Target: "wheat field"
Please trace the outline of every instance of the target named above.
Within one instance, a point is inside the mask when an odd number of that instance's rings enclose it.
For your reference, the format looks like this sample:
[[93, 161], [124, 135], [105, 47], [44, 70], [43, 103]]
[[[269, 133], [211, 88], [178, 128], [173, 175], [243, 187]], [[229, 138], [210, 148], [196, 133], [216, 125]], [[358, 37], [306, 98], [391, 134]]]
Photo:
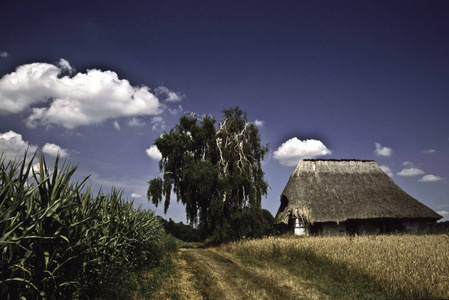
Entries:
[[400, 291], [399, 295], [405, 295], [410, 298], [415, 296], [449, 299], [449, 235], [379, 235], [377, 236], [336, 237], [270, 237], [259, 240], [240, 241], [222, 246], [222, 250], [242, 257], [255, 258], [260, 261], [275, 260], [279, 262], [294, 263], [295, 253], [299, 251], [310, 251], [319, 257], [323, 257], [331, 261], [345, 265], [349, 269], [374, 279], [387, 289]]

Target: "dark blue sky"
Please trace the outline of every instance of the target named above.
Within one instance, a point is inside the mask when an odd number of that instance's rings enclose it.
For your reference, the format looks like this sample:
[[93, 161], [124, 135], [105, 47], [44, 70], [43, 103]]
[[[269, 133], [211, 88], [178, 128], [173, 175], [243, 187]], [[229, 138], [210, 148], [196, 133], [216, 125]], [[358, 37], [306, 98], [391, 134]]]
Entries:
[[[164, 130], [168, 131], [185, 111], [214, 115], [221, 121], [221, 109], [237, 105], [247, 112], [250, 122], [258, 121], [263, 143], [269, 143], [271, 152], [263, 167], [271, 189], [262, 206], [275, 213], [279, 205], [279, 197], [293, 169], [292, 162], [304, 157], [343, 159], [375, 159], [405, 191], [448, 218], [449, 204], [449, 73], [449, 3], [445, 1], [70, 1], [0, 1], [0, 134], [15, 133], [0, 136], [0, 146], [5, 152], [25, 146], [44, 147], [47, 143], [55, 146], [45, 149], [64, 149], [68, 161], [79, 164], [80, 176], [93, 173], [92, 184], [107, 190], [113, 185], [124, 189], [127, 196], [133, 195], [138, 203], [146, 203], [146, 182], [158, 173], [157, 163], [144, 152]], [[137, 97], [133, 92], [142, 87], [148, 88], [146, 107], [137, 108], [127, 100]], [[127, 84], [134, 90], [120, 98], [108, 99], [108, 92]], [[180, 221], [184, 218], [182, 208], [173, 207], [168, 216]], [[21, 111], [14, 111], [5, 99], [23, 104]], [[151, 108], [151, 94], [161, 106], [160, 112]], [[98, 110], [98, 114], [75, 115], [76, 107], [85, 112]], [[88, 70], [97, 70], [98, 81], [94, 81]], [[71, 66], [64, 68], [61, 59]], [[117, 78], [108, 77], [113, 71]], [[57, 80], [67, 74], [66, 80]], [[106, 107], [111, 111], [101, 112]]]

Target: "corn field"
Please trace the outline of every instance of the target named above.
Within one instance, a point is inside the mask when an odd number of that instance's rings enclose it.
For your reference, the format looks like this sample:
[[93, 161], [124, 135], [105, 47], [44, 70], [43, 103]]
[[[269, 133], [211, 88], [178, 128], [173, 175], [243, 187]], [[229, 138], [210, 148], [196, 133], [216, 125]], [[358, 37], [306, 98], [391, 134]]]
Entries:
[[33, 167], [33, 160], [27, 163], [26, 156], [19, 162], [10, 162], [0, 159], [0, 252], [0, 299], [68, 299], [79, 298], [83, 299], [97, 297], [99, 292], [118, 280], [123, 274], [137, 270], [143, 266], [156, 265], [168, 250], [173, 250], [174, 244], [167, 237], [160, 222], [152, 212], [133, 208], [133, 204], [122, 199], [122, 192], [112, 189], [110, 194], [105, 195], [100, 191], [97, 196], [92, 196], [92, 190], [85, 187], [87, 178], [80, 182], [73, 182], [71, 178], [77, 168], [66, 164], [60, 166], [57, 158], [52, 171], [47, 165], [44, 158], [40, 155], [38, 168]]
[[[329, 261], [344, 265], [359, 274], [364, 274], [381, 284], [386, 291], [394, 291], [397, 298], [426, 298], [449, 299], [449, 235], [389, 235], [346, 237], [290, 237], [276, 238], [272, 237], [260, 240], [253, 240], [231, 243], [222, 247], [223, 251], [232, 253], [244, 258], [255, 258], [259, 261], [274, 261], [291, 265], [295, 265], [298, 259], [308, 259], [313, 256], [323, 257]], [[304, 255], [300, 253], [311, 253], [314, 255]]]

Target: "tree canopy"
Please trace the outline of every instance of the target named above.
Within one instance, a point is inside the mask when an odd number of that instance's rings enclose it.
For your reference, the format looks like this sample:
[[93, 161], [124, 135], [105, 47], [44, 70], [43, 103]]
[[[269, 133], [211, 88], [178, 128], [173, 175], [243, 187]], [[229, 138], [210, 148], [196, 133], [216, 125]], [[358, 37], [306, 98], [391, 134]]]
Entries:
[[161, 175], [149, 181], [148, 198], [155, 206], [164, 201], [164, 212], [169, 208], [172, 192], [176, 195], [177, 201], [181, 201], [185, 206], [188, 221], [192, 224], [197, 224], [203, 234], [219, 241], [257, 234], [263, 220], [261, 212], [261, 199], [267, 192], [268, 185], [264, 178], [264, 174], [262, 170], [262, 161], [269, 147], [262, 145], [258, 130], [254, 124], [247, 121], [247, 114], [238, 107], [223, 110], [224, 120], [216, 126], [216, 119], [211, 116], [200, 116], [193, 113], [181, 117], [178, 124], [167, 133], [163, 133], [154, 143], [162, 154], [162, 158], [159, 162]]

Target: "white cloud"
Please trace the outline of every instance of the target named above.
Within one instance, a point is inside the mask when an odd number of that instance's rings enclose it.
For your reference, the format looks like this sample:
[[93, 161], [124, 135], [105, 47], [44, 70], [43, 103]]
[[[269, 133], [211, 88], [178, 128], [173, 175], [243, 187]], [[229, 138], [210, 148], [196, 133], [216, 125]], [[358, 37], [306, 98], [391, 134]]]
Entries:
[[[130, 126], [134, 126], [132, 127], [138, 126], [140, 127], [145, 125], [145, 122], [135, 117], [134, 117], [129, 121], [128, 125]], [[163, 119], [161, 118], [160, 118], [161, 120]]]
[[430, 154], [434, 153], [437, 151], [434, 149], [426, 149], [428, 150], [424, 150], [423, 153]]
[[392, 149], [381, 145], [380, 143], [375, 143], [376, 149], [375, 151], [374, 151], [377, 156], [391, 156], [393, 152]]
[[120, 123], [119, 125], [118, 121], [114, 121], [114, 128], [119, 131], [121, 130]]
[[314, 158], [325, 155], [328, 155], [332, 153], [321, 141], [312, 139], [302, 141], [295, 137], [295, 138], [290, 139], [284, 143], [275, 151], [274, 150], [273, 158], [278, 160], [281, 165], [292, 166], [296, 166], [301, 159]]
[[157, 146], [154, 145], [147, 149], [146, 150], [146, 154], [152, 159], [158, 161], [161, 159], [162, 159], [162, 155]]
[[408, 161], [404, 161], [402, 164], [404, 166], [408, 167], [412, 167], [415, 165], [413, 163]]
[[181, 101], [182, 97], [176, 93], [171, 91], [167, 88], [163, 86], [159, 86], [154, 89], [154, 91], [155, 95], [162, 101], [172, 102], [176, 102]]
[[65, 149], [63, 149], [59, 146], [55, 144], [51, 143], [46, 143], [42, 149], [43, 153], [47, 154], [51, 156], [56, 157], [59, 153], [59, 156], [63, 158], [68, 156], [68, 151]]
[[26, 141], [22, 140], [22, 135], [12, 131], [8, 131], [8, 132], [0, 134], [0, 154], [3, 153], [4, 158], [7, 160], [21, 159], [27, 150], [29, 154], [33, 154], [37, 150], [37, 146], [31, 145]]
[[94, 186], [99, 187], [97, 188], [108, 187], [120, 188], [122, 189], [128, 186], [129, 186], [130, 183], [125, 180], [121, 180], [110, 178], [106, 178], [99, 175], [98, 173], [93, 172], [89, 174], [88, 173], [89, 178], [89, 182]]
[[411, 167], [409, 168], [405, 168], [399, 172], [398, 171], [397, 175], [402, 176], [414, 176], [421, 175], [425, 173], [423, 170], [416, 168]]
[[385, 165], [381, 165], [380, 167], [388, 176], [393, 177], [393, 173], [389, 167]]
[[259, 120], [255, 120], [254, 124], [256, 125], [254, 126], [261, 127], [264, 125], [265, 121]]
[[136, 193], [132, 193], [131, 196], [131, 198], [140, 198], [143, 196], [141, 195]]
[[176, 115], [182, 112], [183, 111], [183, 107], [180, 105], [178, 105], [178, 106], [172, 109], [173, 108], [167, 107], [166, 108], [172, 115]]
[[449, 212], [447, 211], [443, 211], [445, 210], [441, 211], [437, 211], [437, 213], [443, 216], [445, 216], [449, 215]]
[[153, 131], [158, 130], [162, 130], [166, 128], [165, 122], [162, 117], [156, 116], [158, 117], [154, 117], [151, 122], [153, 125], [152, 129]]
[[444, 179], [445, 178], [437, 176], [430, 174], [424, 176], [418, 181], [425, 182], [431, 182], [440, 181]]
[[4, 51], [0, 53], [0, 57], [5, 58], [9, 56], [9, 53], [5, 51]]
[[[143, 116], [160, 114], [164, 108], [155, 94], [151, 93], [149, 88], [145, 86], [136, 87], [131, 85], [127, 79], [119, 79], [117, 74], [112, 71], [104, 71], [95, 69], [89, 70], [85, 73], [77, 73], [72, 77], [60, 75], [67, 71], [74, 72], [68, 61], [61, 59], [58, 66], [45, 63], [35, 63], [19, 66], [16, 71], [6, 75], [0, 79], [0, 114], [10, 114], [31, 111], [27, 119], [27, 126], [32, 127], [55, 124], [70, 129], [80, 126], [96, 124], [110, 118]], [[159, 87], [160, 95], [168, 95], [166, 101], [175, 101], [175, 97], [166, 87]]]
[[38, 161], [36, 164], [35, 162], [32, 166], [32, 169], [37, 175], [40, 171], [40, 164]]
[[66, 60], [61, 58], [59, 63], [59, 67], [60, 66], [62, 70], [66, 70], [69, 74], [73, 74], [75, 71], [71, 66], [69, 62]]

